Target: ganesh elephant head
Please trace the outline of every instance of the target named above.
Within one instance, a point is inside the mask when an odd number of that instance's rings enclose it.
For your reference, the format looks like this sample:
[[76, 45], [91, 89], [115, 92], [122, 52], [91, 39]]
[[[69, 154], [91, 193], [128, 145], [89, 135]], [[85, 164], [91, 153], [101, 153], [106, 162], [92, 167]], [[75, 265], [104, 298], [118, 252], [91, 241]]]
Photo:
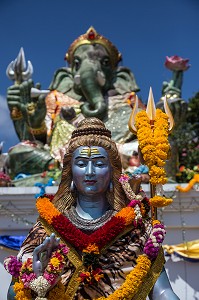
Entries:
[[59, 91], [73, 98], [78, 100], [82, 103], [81, 110], [85, 117], [97, 117], [103, 120], [106, 117], [108, 108], [107, 99], [109, 95], [123, 94], [134, 91], [135, 92], [139, 90], [132, 72], [128, 68], [120, 66], [121, 56], [116, 47], [107, 39], [97, 33], [93, 27], [90, 27], [86, 33], [75, 40], [71, 45], [66, 55], [66, 59], [69, 65], [69, 68], [61, 68], [56, 71], [50, 86], [50, 89]]

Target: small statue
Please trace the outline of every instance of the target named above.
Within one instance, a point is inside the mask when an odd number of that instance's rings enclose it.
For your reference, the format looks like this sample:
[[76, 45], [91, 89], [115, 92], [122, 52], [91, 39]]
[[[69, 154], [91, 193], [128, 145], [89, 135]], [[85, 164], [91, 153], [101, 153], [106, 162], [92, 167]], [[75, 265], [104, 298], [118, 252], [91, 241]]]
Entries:
[[175, 129], [184, 119], [186, 114], [187, 108], [187, 104], [185, 100], [183, 100], [182, 96], [183, 72], [184, 72], [189, 69], [190, 65], [188, 64], [189, 60], [190, 59], [184, 59], [176, 55], [170, 57], [166, 56], [165, 67], [168, 69], [172, 71], [172, 79], [168, 82], [164, 81], [163, 83], [162, 90], [162, 96], [157, 104], [157, 107], [162, 108], [163, 106], [163, 100], [165, 96], [167, 99], [173, 114], [175, 122]]
[[[15, 267], [11, 262], [12, 258], [5, 261], [5, 267], [10, 270], [18, 279], [14, 285], [14, 292], [24, 296], [24, 299], [55, 299], [96, 299], [100, 300], [111, 299], [146, 299], [147, 295], [154, 300], [164, 299], [169, 300], [175, 300], [179, 299], [173, 292], [164, 268], [164, 257], [161, 247], [165, 233], [164, 226], [157, 220], [153, 220], [148, 216], [149, 210], [148, 201], [140, 186], [140, 180], [129, 179], [124, 173], [121, 177], [122, 168], [119, 154], [115, 143], [111, 138], [111, 133], [98, 118], [84, 118], [73, 132], [64, 158], [62, 178], [59, 188], [54, 197], [46, 196], [38, 198], [36, 205], [39, 213], [39, 219], [24, 242], [15, 261]], [[8, 300], [14, 300], [13, 285], [10, 286]], [[60, 240], [69, 248], [65, 249], [63, 245], [59, 246]]]
[[[163, 99], [166, 97], [173, 116], [175, 122], [175, 126], [174, 131], [185, 121], [187, 112], [188, 104], [182, 97], [182, 93], [183, 75], [184, 72], [189, 69], [190, 65], [188, 63], [190, 59], [184, 59], [176, 55], [170, 57], [166, 56], [165, 67], [172, 71], [172, 79], [168, 82], [164, 81], [162, 88], [162, 96], [157, 104], [157, 108], [163, 109]], [[178, 164], [178, 151], [177, 146], [175, 140], [172, 135], [169, 137], [171, 146], [171, 158], [166, 165], [167, 176], [171, 182], [176, 182], [176, 176]]]
[[165, 67], [170, 70], [173, 71], [173, 76], [170, 82], [163, 82], [162, 92], [162, 96], [166, 95], [167, 99], [172, 99], [181, 98], [181, 92], [183, 80], [183, 72], [189, 69], [190, 65], [188, 65], [189, 59], [184, 59], [176, 55], [170, 57], [166, 56]]

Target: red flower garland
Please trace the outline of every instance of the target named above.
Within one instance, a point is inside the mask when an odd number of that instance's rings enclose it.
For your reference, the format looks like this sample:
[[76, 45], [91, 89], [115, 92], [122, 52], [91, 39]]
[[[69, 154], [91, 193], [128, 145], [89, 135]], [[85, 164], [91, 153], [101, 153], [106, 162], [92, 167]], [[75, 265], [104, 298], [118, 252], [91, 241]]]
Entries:
[[76, 248], [81, 251], [86, 248], [89, 244], [94, 244], [94, 243], [101, 249], [118, 235], [125, 227], [125, 222], [123, 218], [119, 218], [114, 216], [106, 223], [104, 225], [94, 232], [92, 234], [88, 235], [84, 233], [70, 222], [70, 220], [66, 217], [60, 214], [59, 216], [56, 216], [52, 218], [52, 224], [51, 224], [62, 237], [68, 242]]

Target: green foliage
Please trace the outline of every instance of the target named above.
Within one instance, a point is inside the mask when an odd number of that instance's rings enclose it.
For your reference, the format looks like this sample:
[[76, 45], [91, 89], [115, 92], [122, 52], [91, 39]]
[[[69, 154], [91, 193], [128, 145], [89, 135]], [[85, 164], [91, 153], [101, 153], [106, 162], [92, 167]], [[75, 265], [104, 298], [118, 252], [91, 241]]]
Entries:
[[186, 116], [186, 120], [176, 129], [172, 135], [172, 137], [176, 144], [178, 148], [179, 154], [179, 171], [177, 174], [177, 182], [186, 182], [193, 178], [194, 174], [199, 172], [199, 167], [198, 169], [199, 161], [199, 92], [193, 98], [189, 99], [187, 112]]

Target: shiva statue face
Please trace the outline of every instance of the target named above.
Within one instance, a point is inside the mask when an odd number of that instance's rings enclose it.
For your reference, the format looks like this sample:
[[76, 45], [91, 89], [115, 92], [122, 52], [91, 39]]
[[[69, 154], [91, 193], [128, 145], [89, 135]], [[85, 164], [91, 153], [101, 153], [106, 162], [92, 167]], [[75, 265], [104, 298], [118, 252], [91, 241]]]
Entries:
[[87, 147], [89, 146], [81, 146], [76, 149], [73, 154], [72, 161], [72, 171], [73, 181], [78, 191], [81, 195], [88, 196], [92, 196], [102, 194], [106, 192], [109, 187], [110, 182], [112, 173], [109, 159], [108, 154], [105, 149], [101, 147], [95, 146]]

